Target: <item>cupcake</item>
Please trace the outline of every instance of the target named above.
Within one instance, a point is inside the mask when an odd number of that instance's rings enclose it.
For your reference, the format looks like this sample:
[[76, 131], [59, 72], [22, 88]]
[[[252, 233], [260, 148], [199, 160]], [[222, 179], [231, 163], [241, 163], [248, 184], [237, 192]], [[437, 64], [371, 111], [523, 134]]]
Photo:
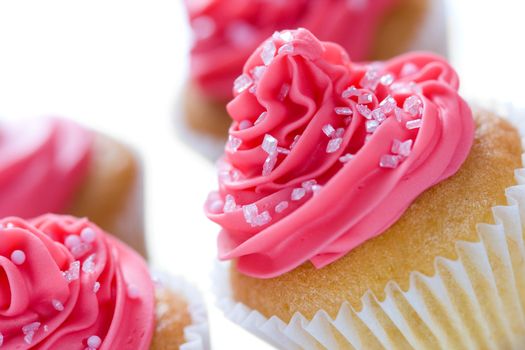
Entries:
[[29, 121], [4, 122], [0, 123], [0, 217], [13, 216], [29, 218], [51, 212], [86, 217], [126, 242], [143, 255], [146, 254], [143, 224], [143, 213], [141, 193], [142, 187], [140, 166], [133, 152], [107, 136], [96, 133], [68, 120], [56, 118], [43, 118]]
[[[378, 349], [501, 349], [522, 348], [525, 343], [525, 250], [522, 227], [525, 210], [525, 190], [515, 182], [525, 183], [521, 162], [520, 134], [512, 124], [486, 109], [472, 110], [458, 93], [458, 75], [443, 58], [424, 53], [414, 53], [371, 64], [354, 63], [340, 45], [319, 41], [308, 30], [289, 31], [293, 50], [283, 52], [284, 40], [275, 40], [278, 52], [254, 85], [255, 93], [240, 90], [227, 107], [233, 120], [228, 147], [221, 161], [218, 192], [211, 193], [205, 207], [208, 217], [222, 227], [218, 240], [219, 259], [231, 261], [220, 280], [221, 304], [228, 317], [279, 348]], [[245, 76], [262, 65], [265, 47], [261, 45], [243, 67]], [[256, 125], [252, 120], [262, 113], [266, 117]], [[254, 125], [243, 129], [246, 120]]]
[[[241, 78], [237, 80], [245, 61], [261, 41], [272, 35], [275, 31], [291, 28], [303, 27], [311, 31], [321, 39], [336, 42], [343, 46], [355, 61], [372, 60], [387, 58], [414, 48], [428, 48], [431, 43], [436, 50], [441, 50], [435, 44], [442, 45], [445, 41], [442, 34], [445, 28], [441, 0], [343, 0], [235, 1], [226, 0], [202, 1], [187, 0], [186, 3], [194, 39], [191, 55], [191, 72], [184, 99], [186, 122], [194, 131], [224, 139], [231, 121], [224, 107], [232, 96], [231, 88], [234, 81], [237, 90], [242, 89], [247, 82]], [[282, 36], [275, 32], [276, 40], [287, 40], [286, 33]], [[266, 45], [273, 51], [276, 44], [269, 40]]]
[[206, 349], [206, 326], [204, 314], [180, 291], [173, 288], [171, 282], [154, 284], [144, 258], [114, 237], [107, 234], [86, 219], [79, 219], [68, 216], [46, 215], [28, 221], [14, 217], [0, 220], [0, 300], [2, 304], [0, 323], [0, 347], [8, 349], [66, 349], [70, 350], [119, 349]]

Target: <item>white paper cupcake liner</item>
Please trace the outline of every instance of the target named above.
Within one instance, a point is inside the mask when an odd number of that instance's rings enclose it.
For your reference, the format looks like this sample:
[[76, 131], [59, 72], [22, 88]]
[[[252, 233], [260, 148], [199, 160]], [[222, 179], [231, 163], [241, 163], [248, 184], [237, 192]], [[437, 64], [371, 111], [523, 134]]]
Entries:
[[206, 305], [200, 293], [196, 288], [181, 277], [175, 277], [155, 270], [152, 274], [154, 279], [163, 286], [180, 295], [186, 300], [192, 323], [184, 329], [184, 334], [186, 342], [180, 346], [180, 350], [211, 350], [209, 334], [209, 328]]
[[[268, 318], [257, 311], [233, 300], [229, 284], [229, 263], [221, 263], [218, 267], [215, 283], [219, 306], [228, 318], [262, 339], [281, 349], [525, 349], [525, 168], [515, 171], [517, 185], [505, 189], [508, 205], [492, 207], [495, 225], [480, 223], [477, 227], [479, 242], [468, 242], [460, 241], [456, 243], [457, 261], [437, 256], [434, 263], [436, 274], [429, 277], [414, 270], [410, 275], [409, 289], [405, 292], [394, 282], [389, 282], [385, 287], [386, 297], [382, 302], [370, 291], [362, 297], [362, 308], [359, 312], [346, 303], [342, 305], [334, 320], [323, 310], [318, 311], [311, 320], [297, 312], [287, 324], [275, 316]], [[508, 106], [506, 116], [518, 126], [524, 136], [525, 116]], [[521, 160], [525, 165], [525, 154]]]

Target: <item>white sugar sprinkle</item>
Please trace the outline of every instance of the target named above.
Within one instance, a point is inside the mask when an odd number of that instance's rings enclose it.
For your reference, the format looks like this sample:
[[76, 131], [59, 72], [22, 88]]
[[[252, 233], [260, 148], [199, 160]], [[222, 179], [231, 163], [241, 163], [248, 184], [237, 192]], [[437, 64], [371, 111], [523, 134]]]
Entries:
[[288, 208], [289, 204], [287, 201], [282, 201], [276, 205], [275, 208], [275, 212], [280, 213], [281, 213]]
[[370, 115], [373, 119], [380, 123], [382, 123], [385, 119], [386, 121], [386, 116], [382, 109], [380, 108], [376, 108], [378, 109], [373, 110]]
[[277, 147], [277, 152], [283, 154], [288, 155], [286, 154], [290, 154], [291, 151], [288, 149], [281, 147]]
[[359, 90], [354, 86], [351, 86], [343, 91], [342, 96], [342, 98], [349, 98], [355, 96], [359, 96], [360, 94]]
[[217, 199], [215, 200], [214, 200], [209, 204], [208, 209], [211, 213], [218, 214], [222, 212], [224, 206], [224, 202], [222, 200], [218, 199]]
[[259, 82], [265, 72], [267, 68], [266, 66], [255, 66], [251, 71], [255, 83]]
[[83, 256], [92, 249], [92, 245], [88, 243], [83, 243], [83, 242], [71, 248], [70, 250], [72, 254], [75, 258], [80, 258]]
[[342, 138], [344, 136], [345, 130], [344, 128], [339, 128], [335, 130], [334, 138]]
[[380, 160], [380, 167], [387, 168], [392, 168], [390, 169], [396, 168], [399, 164], [399, 157], [394, 155], [383, 155]]
[[294, 48], [293, 44], [289, 43], [287, 43], [285, 44], [279, 48], [278, 53], [281, 54], [291, 54], [294, 52]]
[[285, 83], [286, 84], [283, 84], [280, 90], [278, 97], [279, 101], [284, 101], [288, 95], [290, 90], [290, 85]]
[[240, 93], [247, 89], [253, 84], [253, 80], [248, 75], [244, 74], [243, 74], [237, 78], [234, 82], [234, 91], [238, 93]]
[[395, 154], [405, 157], [407, 157], [410, 153], [412, 148], [413, 140], [411, 139], [407, 140], [403, 142], [397, 139], [394, 139], [391, 151]]
[[29, 324], [22, 327], [22, 331], [25, 336], [24, 335], [24, 340], [27, 344], [31, 344], [33, 341], [33, 337], [40, 327], [41, 323], [39, 322], [34, 322]]
[[87, 340], [87, 344], [90, 348], [94, 349], [98, 349], [100, 346], [102, 342], [101, 338], [95, 335], [91, 335]]
[[366, 131], [367, 133], [371, 133], [375, 132], [378, 127], [380, 123], [376, 120], [368, 120], [366, 123]]
[[94, 283], [93, 288], [93, 292], [96, 293], [99, 291], [100, 287], [100, 281], [99, 283], [98, 281]]
[[96, 254], [92, 254], [83, 262], [82, 267], [82, 271], [86, 273], [90, 273], [90, 274], [95, 272], [96, 265], [94, 261], [95, 259]]
[[267, 115], [267, 112], [265, 111], [261, 113], [258, 118], [255, 122], [254, 125], [257, 125], [263, 121], [264, 121]]
[[23, 265], [26, 260], [26, 254], [21, 250], [14, 250], [11, 254], [11, 261], [16, 265]]
[[382, 76], [380, 80], [380, 83], [385, 86], [390, 86], [394, 81], [394, 76], [392, 74], [388, 73], [388, 74]]
[[346, 163], [350, 161], [350, 160], [354, 158], [354, 155], [353, 155], [349, 153], [348, 153], [344, 155], [339, 158], [339, 161], [342, 163]]
[[2, 346], [3, 345], [4, 337], [2, 333], [0, 331], [0, 346]]
[[80, 238], [85, 242], [90, 243], [94, 242], [96, 238], [96, 234], [94, 230], [88, 226], [81, 231]]
[[53, 299], [52, 302], [52, 304], [55, 310], [60, 311], [60, 312], [64, 310], [64, 305], [59, 300], [55, 299]]
[[380, 77], [378, 73], [375, 69], [371, 69], [367, 71], [363, 77], [360, 82], [360, 85], [364, 88], [371, 90], [375, 90], [380, 82], [381, 77]]
[[242, 144], [242, 140], [238, 138], [231, 135], [230, 134], [228, 139], [227, 146], [227, 150], [232, 153], [235, 153], [241, 145]]
[[69, 249], [71, 249], [76, 246], [81, 244], [81, 240], [79, 236], [77, 235], [72, 234], [67, 236], [64, 241], [64, 245]]
[[404, 110], [412, 116], [415, 116], [421, 113], [422, 103], [422, 102], [418, 96], [414, 95], [409, 97], [405, 100], [403, 107]]
[[250, 224], [253, 224], [254, 220], [257, 216], [258, 214], [258, 209], [256, 205], [257, 204], [250, 204], [248, 205], [244, 205], [242, 208], [243, 214], [246, 222]]
[[331, 137], [335, 132], [335, 130], [331, 124], [327, 124], [322, 127], [322, 130], [326, 136]]
[[267, 40], [263, 46], [261, 53], [261, 58], [264, 64], [267, 66], [270, 64], [275, 56], [276, 51], [276, 47], [274, 42], [272, 41], [274, 40]]
[[264, 211], [263, 213], [254, 218], [253, 225], [256, 226], [263, 226], [270, 222], [271, 221], [271, 217], [268, 211]]
[[279, 38], [285, 42], [288, 42], [286, 43], [293, 41], [294, 37], [293, 38], [293, 34], [291, 31], [287, 30], [288, 31], [283, 31], [279, 33]]
[[238, 128], [240, 130], [244, 130], [249, 128], [253, 126], [252, 122], [248, 120], [244, 120], [239, 123]]
[[330, 140], [327, 146], [326, 151], [328, 153], [333, 153], [337, 151], [340, 147], [342, 143], [343, 139], [341, 138], [336, 138], [331, 140]]
[[364, 94], [360, 94], [358, 98], [358, 103], [360, 104], [364, 104], [371, 103], [373, 100], [373, 95], [369, 93], [362, 93]]
[[225, 196], [225, 203], [223, 209], [224, 213], [229, 213], [235, 211], [237, 207], [234, 197], [231, 195], [229, 194]]
[[414, 119], [416, 120], [407, 121], [406, 124], [406, 128], [410, 130], [420, 128], [422, 125], [422, 119]]
[[395, 99], [391, 96], [389, 95], [380, 103], [379, 107], [381, 108], [383, 112], [387, 114], [391, 112], [397, 107], [397, 103]]
[[306, 194], [306, 190], [303, 188], [297, 188], [292, 191], [291, 198], [292, 201], [297, 201], [303, 198]]
[[317, 184], [317, 181], [313, 179], [311, 180], [309, 180], [302, 182], [301, 186], [307, 191], [311, 191], [313, 186]]
[[353, 112], [351, 108], [349, 107], [335, 107], [335, 109], [334, 110], [337, 115], [348, 116], [353, 114]]
[[67, 282], [71, 283], [73, 281], [78, 279], [80, 274], [80, 263], [79, 261], [75, 261], [71, 263], [68, 270], [63, 272], [63, 274]]
[[370, 119], [371, 110], [366, 106], [361, 104], [357, 104], [356, 107], [357, 111], [364, 117], [368, 119]]
[[400, 124], [403, 120], [405, 115], [405, 113], [402, 108], [396, 107], [395, 106], [394, 112], [396, 119]]
[[14, 228], [14, 224], [10, 222], [6, 224], [6, 228], [10, 229], [13, 228]]
[[273, 154], [269, 154], [265, 161], [263, 165], [263, 169], [262, 174], [263, 176], [267, 176], [270, 175], [274, 168], [277, 162], [277, 153], [271, 153]]
[[278, 143], [277, 139], [270, 135], [271, 134], [266, 134], [263, 139], [262, 148], [265, 152], [269, 154], [273, 154], [277, 151]]

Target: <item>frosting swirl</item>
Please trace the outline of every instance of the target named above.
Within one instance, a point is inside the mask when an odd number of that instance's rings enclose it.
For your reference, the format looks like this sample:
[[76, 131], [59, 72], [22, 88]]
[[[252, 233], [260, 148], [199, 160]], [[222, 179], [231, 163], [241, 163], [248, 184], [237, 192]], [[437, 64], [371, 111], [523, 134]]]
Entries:
[[154, 290], [145, 261], [136, 253], [86, 220], [65, 216], [47, 215], [28, 221], [12, 217], [0, 221], [0, 338], [8, 349], [22, 349], [31, 348], [61, 350], [87, 349], [148, 349], [151, 341], [154, 322]]
[[31, 121], [9, 123], [1, 121], [0, 126], [0, 218], [12, 215], [27, 218], [50, 212], [64, 212], [71, 203], [75, 192], [81, 184], [87, 174], [91, 153], [93, 138], [93, 133], [70, 121], [56, 118], [48, 118]]
[[360, 61], [368, 58], [376, 31], [385, 14], [389, 12], [399, 0], [325, 0], [321, 1], [299, 0], [278, 1], [256, 0], [249, 1], [239, 0], [208, 0], [198, 1], [186, 0], [194, 37], [194, 43], [191, 53], [191, 78], [206, 95], [217, 100], [227, 100], [231, 98], [231, 85], [236, 76], [240, 73], [245, 62], [257, 45], [277, 30], [301, 27], [309, 29], [322, 40], [333, 41], [343, 46], [354, 60]]
[[[208, 217], [223, 227], [219, 237], [219, 259], [237, 259], [239, 272], [262, 278], [273, 277], [291, 270], [309, 260], [319, 268], [331, 263], [362, 243], [382, 233], [396, 221], [417, 196], [430, 187], [454, 174], [466, 158], [473, 142], [474, 124], [471, 111], [466, 103], [458, 94], [458, 76], [444, 59], [428, 54], [418, 53], [404, 55], [382, 63], [362, 64], [351, 62], [342, 48], [336, 44], [320, 42], [307, 29], [288, 32], [283, 38], [274, 38], [259, 47], [244, 66], [245, 85], [227, 107], [233, 121], [225, 155], [220, 164], [219, 191], [211, 194], [205, 206]], [[273, 58], [267, 48], [276, 45], [277, 53]]]

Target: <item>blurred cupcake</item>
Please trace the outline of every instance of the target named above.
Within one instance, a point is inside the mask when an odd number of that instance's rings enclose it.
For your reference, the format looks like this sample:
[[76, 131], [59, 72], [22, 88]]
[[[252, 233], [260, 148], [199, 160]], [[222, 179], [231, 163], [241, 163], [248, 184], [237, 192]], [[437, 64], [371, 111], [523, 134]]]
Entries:
[[145, 261], [141, 256], [113, 237], [108, 235], [87, 220], [66, 216], [46, 215], [29, 221], [13, 217], [0, 220], [0, 293], [2, 305], [0, 323], [0, 345], [8, 349], [65, 349], [72, 350], [117, 349], [207, 349], [207, 330], [205, 312], [178, 290], [171, 287], [173, 283], [154, 284]]
[[43, 118], [29, 121], [11, 122], [0, 122], [0, 217], [13, 216], [29, 218], [51, 212], [86, 217], [117, 236], [145, 256], [146, 252], [144, 234], [141, 172], [139, 164], [133, 152], [107, 136], [96, 133], [68, 120], [56, 118]]
[[[231, 121], [225, 110], [226, 102], [231, 99], [234, 81], [236, 90], [242, 90], [247, 82], [242, 79], [235, 80], [241, 72], [245, 61], [257, 46], [276, 31], [291, 28], [303, 27], [311, 31], [321, 39], [338, 43], [346, 49], [354, 61], [373, 60], [387, 58], [414, 48], [436, 48], [445, 42], [443, 32], [445, 27], [442, 12], [443, 2], [439, 0], [340, 0], [240, 1], [220, 0], [198, 1], [186, 0], [194, 41], [191, 53], [191, 73], [184, 100], [187, 123], [193, 130], [224, 139]], [[270, 40], [266, 45], [274, 50], [274, 43]], [[277, 31], [275, 37], [280, 37]]]
[[[458, 93], [458, 75], [443, 58], [417, 52], [374, 64], [360, 64], [350, 61], [344, 50], [336, 44], [318, 41], [308, 30], [289, 31], [290, 41], [276, 40], [277, 54], [254, 85], [255, 93], [240, 91], [227, 108], [233, 119], [230, 141], [220, 167], [219, 191], [211, 194], [206, 206], [207, 216], [222, 227], [219, 237], [219, 258], [233, 261], [224, 280], [221, 304], [229, 318], [280, 348], [437, 349], [521, 348], [525, 340], [525, 249], [522, 226], [525, 210], [525, 189], [515, 185], [515, 172], [521, 165], [520, 134], [510, 123], [485, 110], [472, 111]], [[265, 47], [261, 45], [243, 67], [245, 76], [262, 65]], [[265, 117], [259, 124], [243, 129], [241, 124], [263, 113]], [[518, 171], [520, 184], [525, 182], [523, 170]], [[506, 193], [510, 206], [503, 207]], [[280, 49], [290, 43], [294, 50]], [[497, 224], [491, 225], [493, 213]]]

